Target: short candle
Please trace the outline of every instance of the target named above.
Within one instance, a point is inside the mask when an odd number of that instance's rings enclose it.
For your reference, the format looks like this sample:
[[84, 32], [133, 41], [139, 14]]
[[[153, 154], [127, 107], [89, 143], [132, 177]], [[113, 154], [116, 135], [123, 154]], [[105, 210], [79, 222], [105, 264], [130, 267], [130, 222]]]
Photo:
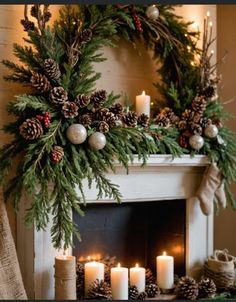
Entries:
[[122, 267], [121, 267], [120, 263], [118, 263], [117, 267], [111, 268], [111, 281], [112, 299], [115, 300], [128, 300], [128, 268]]
[[150, 116], [150, 100], [151, 100], [150, 96], [145, 94], [145, 91], [143, 91], [141, 95], [136, 96], [136, 113], [139, 115], [143, 114], [143, 113], [149, 116]]
[[137, 266], [130, 268], [130, 284], [131, 286], [134, 285], [136, 286], [139, 292], [144, 292], [145, 290], [145, 268], [141, 267], [140, 268], [138, 264], [135, 265]]
[[158, 286], [162, 289], [169, 289], [173, 288], [174, 284], [174, 259], [172, 256], [168, 256], [165, 251], [164, 253], [163, 251], [163, 255], [159, 256], [156, 257], [157, 278], [157, 282]]
[[[89, 288], [93, 282], [97, 279], [100, 280], [104, 280], [104, 265], [105, 264], [94, 261], [90, 261], [90, 262], [85, 263], [85, 296], [88, 292]], [[88, 258], [89, 260], [91, 259], [89, 258]]]

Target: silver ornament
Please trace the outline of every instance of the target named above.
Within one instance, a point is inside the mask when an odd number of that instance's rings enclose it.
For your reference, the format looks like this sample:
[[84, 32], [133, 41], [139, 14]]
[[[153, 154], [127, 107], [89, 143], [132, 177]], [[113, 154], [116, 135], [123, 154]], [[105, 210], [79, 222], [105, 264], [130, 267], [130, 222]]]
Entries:
[[89, 137], [88, 141], [90, 146], [94, 149], [96, 150], [100, 150], [104, 148], [106, 144], [106, 138], [104, 134], [99, 132], [96, 132], [94, 133], [90, 136]]
[[156, 5], [150, 5], [152, 6], [148, 6], [146, 10], [146, 16], [150, 19], [154, 21], [158, 19], [159, 15], [159, 10]]
[[194, 135], [190, 137], [189, 142], [190, 145], [192, 149], [196, 150], [200, 150], [203, 146], [204, 144], [204, 140], [202, 136], [198, 135]]
[[215, 138], [218, 134], [218, 129], [216, 125], [212, 124], [208, 126], [207, 126], [204, 131], [205, 136], [209, 138]]
[[73, 144], [80, 144], [84, 142], [86, 140], [87, 136], [87, 131], [85, 127], [83, 125], [79, 124], [73, 124], [69, 126], [66, 133], [68, 140]]

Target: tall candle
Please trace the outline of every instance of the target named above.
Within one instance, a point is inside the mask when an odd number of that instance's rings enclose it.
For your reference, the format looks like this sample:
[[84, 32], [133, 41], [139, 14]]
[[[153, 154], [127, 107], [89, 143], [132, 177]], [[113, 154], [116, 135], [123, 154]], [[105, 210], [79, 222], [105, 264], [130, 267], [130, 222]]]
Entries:
[[97, 279], [100, 280], [104, 280], [104, 265], [105, 264], [94, 261], [90, 261], [85, 264], [85, 296], [88, 292], [89, 288], [93, 282]]
[[55, 300], [75, 300], [77, 299], [76, 292], [76, 258], [73, 256], [57, 256], [55, 259]]
[[131, 268], [130, 269], [130, 285], [135, 285], [140, 293], [145, 291], [145, 268], [139, 267], [139, 266], [137, 263], [136, 266]]
[[145, 91], [143, 91], [141, 95], [136, 96], [136, 112], [139, 116], [140, 115], [143, 113], [149, 116], [150, 116], [150, 96], [145, 94]]
[[111, 281], [112, 299], [115, 300], [128, 300], [128, 268], [123, 267], [122, 268], [118, 262], [118, 266], [113, 268], [111, 268]]
[[164, 253], [163, 251], [163, 255], [159, 256], [156, 257], [157, 278], [157, 282], [158, 286], [162, 289], [169, 289], [173, 288], [174, 284], [174, 258], [171, 256], [167, 256], [165, 251]]

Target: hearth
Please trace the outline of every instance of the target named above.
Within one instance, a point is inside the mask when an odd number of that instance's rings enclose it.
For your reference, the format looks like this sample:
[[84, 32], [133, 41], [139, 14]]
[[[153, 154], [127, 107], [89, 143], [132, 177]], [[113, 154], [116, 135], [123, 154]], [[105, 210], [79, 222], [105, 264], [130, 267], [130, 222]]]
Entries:
[[151, 269], [154, 273], [156, 269], [156, 256], [162, 254], [164, 250], [170, 255], [174, 256], [175, 262], [175, 273], [180, 276], [185, 275], [185, 248], [186, 226], [185, 216], [186, 210], [185, 200], [178, 200], [174, 201], [169, 201], [136, 202], [117, 204], [106, 203], [98, 204], [89, 204], [86, 208], [86, 216], [82, 218], [75, 213], [73, 217], [81, 232], [82, 242], [74, 238], [74, 244], [73, 255], [80, 260], [87, 259], [88, 256], [96, 260], [107, 256], [114, 257], [126, 267], [131, 267], [138, 263], [142, 266]]

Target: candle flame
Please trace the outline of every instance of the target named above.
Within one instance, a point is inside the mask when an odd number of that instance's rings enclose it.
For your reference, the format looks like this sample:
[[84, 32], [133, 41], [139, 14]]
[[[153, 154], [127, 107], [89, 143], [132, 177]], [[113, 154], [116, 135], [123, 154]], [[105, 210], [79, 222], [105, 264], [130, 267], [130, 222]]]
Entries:
[[210, 13], [211, 12], [207, 11], [207, 17], [210, 17]]
[[120, 262], [119, 264], [118, 262], [117, 267], [120, 268], [121, 266]]
[[213, 26], [213, 22], [211, 22], [213, 21], [209, 22], [209, 26], [212, 27]]
[[142, 91], [142, 96], [145, 96], [145, 91]]
[[139, 264], [137, 262], [135, 266], [137, 269], [139, 266]]
[[211, 50], [211, 54], [213, 55], [214, 54], [214, 50]]
[[91, 260], [91, 256], [88, 256], [87, 259], [89, 262]]
[[163, 256], [166, 256], [167, 254], [165, 250], [163, 253]]

